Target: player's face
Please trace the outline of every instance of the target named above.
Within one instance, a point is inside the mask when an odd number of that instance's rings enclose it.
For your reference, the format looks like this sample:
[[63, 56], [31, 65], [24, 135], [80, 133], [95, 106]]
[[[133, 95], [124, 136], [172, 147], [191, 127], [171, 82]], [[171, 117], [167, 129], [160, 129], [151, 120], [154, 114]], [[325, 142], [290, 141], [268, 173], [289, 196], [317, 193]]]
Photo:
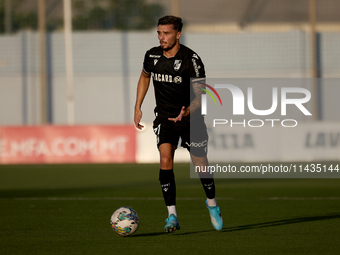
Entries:
[[179, 43], [179, 39], [182, 33], [174, 29], [172, 24], [169, 25], [159, 25], [158, 28], [157, 32], [158, 34], [158, 40], [159, 38], [161, 48], [165, 51], [169, 51], [170, 50], [176, 45]]

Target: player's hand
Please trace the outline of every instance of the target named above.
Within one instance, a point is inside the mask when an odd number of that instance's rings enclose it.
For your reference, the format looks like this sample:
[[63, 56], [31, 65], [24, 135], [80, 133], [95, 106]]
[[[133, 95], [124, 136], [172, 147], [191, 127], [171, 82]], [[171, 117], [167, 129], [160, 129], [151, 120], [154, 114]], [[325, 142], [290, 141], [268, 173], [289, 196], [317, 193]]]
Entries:
[[181, 110], [179, 115], [175, 118], [168, 118], [168, 120], [173, 121], [176, 123], [177, 121], [181, 121], [183, 117], [184, 117], [188, 116], [190, 111], [189, 110], [189, 106], [186, 110], [184, 105]]
[[137, 129], [142, 130], [143, 127], [144, 129], [144, 126], [140, 124], [140, 121], [142, 117], [142, 111], [140, 109], [136, 109], [138, 110], [135, 110], [134, 120], [135, 126]]

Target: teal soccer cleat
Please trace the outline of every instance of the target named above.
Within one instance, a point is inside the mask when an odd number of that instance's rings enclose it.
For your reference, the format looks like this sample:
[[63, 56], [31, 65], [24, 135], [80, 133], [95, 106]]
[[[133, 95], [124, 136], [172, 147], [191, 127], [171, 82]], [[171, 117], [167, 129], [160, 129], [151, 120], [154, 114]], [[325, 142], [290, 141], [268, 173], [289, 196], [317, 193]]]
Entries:
[[178, 230], [180, 230], [180, 225], [177, 218], [174, 214], [172, 214], [164, 221], [167, 223], [164, 228], [166, 232], [170, 232]]
[[209, 211], [211, 219], [211, 222], [213, 226], [216, 230], [221, 230], [223, 227], [223, 221], [220, 210], [218, 206], [208, 206], [207, 201], [205, 203]]

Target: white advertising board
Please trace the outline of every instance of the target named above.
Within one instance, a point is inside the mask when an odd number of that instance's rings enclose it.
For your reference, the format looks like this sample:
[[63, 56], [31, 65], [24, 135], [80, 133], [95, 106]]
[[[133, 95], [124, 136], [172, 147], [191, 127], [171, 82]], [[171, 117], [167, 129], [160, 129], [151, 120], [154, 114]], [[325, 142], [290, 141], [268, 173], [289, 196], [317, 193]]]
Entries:
[[[279, 126], [275, 127], [265, 126], [260, 128], [244, 127], [232, 127], [220, 125], [214, 128], [208, 127], [209, 135], [208, 157], [210, 162], [276, 162], [299, 161], [340, 161], [340, 123], [336, 122], [300, 122], [296, 127], [285, 127]], [[152, 123], [145, 124], [144, 130], [137, 133], [137, 155], [136, 159], [138, 163], [155, 163], [159, 162], [159, 155], [156, 144], [156, 137], [153, 132]], [[175, 162], [189, 162], [190, 158], [187, 150], [179, 146], [175, 154]]]

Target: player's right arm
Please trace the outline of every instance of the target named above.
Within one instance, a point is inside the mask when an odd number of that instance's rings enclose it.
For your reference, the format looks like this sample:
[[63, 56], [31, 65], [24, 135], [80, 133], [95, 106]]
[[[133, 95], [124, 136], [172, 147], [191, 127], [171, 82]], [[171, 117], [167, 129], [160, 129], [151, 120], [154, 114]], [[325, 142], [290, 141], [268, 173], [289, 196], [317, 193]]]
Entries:
[[149, 87], [150, 79], [150, 74], [148, 74], [143, 70], [140, 76], [137, 88], [137, 93], [135, 106], [134, 121], [136, 128], [137, 128], [141, 130], [144, 126], [141, 125], [140, 122], [142, 115], [141, 107], [146, 94]]

